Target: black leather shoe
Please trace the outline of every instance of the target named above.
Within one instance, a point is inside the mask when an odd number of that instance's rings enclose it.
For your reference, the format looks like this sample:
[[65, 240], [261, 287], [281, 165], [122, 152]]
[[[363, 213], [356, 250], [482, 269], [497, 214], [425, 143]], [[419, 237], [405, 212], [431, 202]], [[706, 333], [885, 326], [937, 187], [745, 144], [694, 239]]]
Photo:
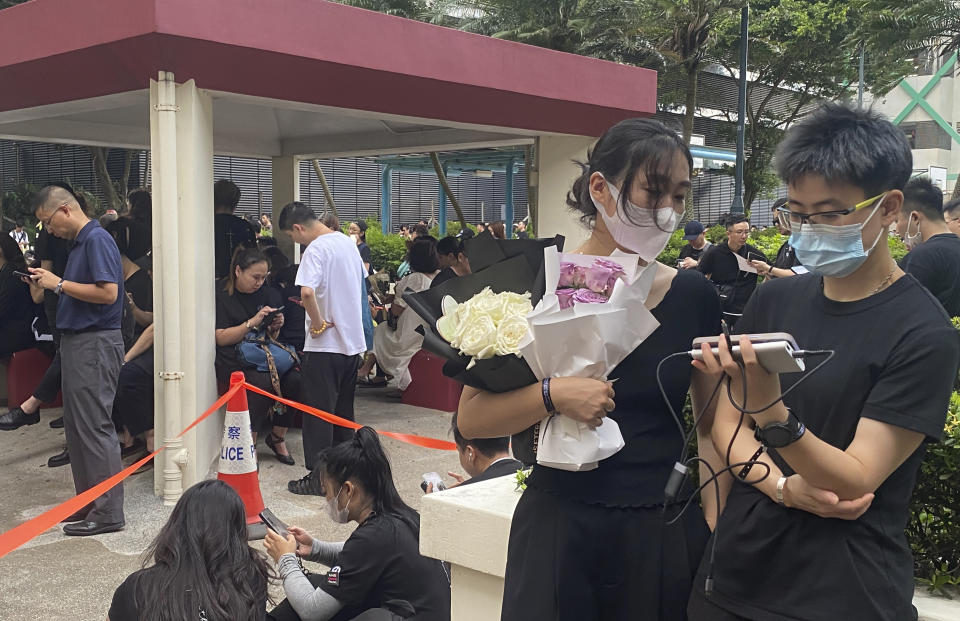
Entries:
[[22, 426], [37, 424], [40, 418], [39, 411], [32, 414], [24, 412], [19, 406], [10, 410], [6, 413], [0, 416], [0, 430], [15, 430]]
[[69, 450], [65, 448], [62, 453], [53, 456], [49, 458], [47, 463], [48, 467], [53, 468], [62, 466], [70, 464]]
[[64, 427], [64, 421], [62, 416], [55, 419], [51, 420], [49, 424], [50, 428], [56, 429], [60, 429]]
[[103, 523], [91, 521], [80, 521], [80, 522], [64, 525], [63, 530], [64, 534], [70, 536], [89, 536], [119, 531], [125, 527], [125, 522], [113, 523]]

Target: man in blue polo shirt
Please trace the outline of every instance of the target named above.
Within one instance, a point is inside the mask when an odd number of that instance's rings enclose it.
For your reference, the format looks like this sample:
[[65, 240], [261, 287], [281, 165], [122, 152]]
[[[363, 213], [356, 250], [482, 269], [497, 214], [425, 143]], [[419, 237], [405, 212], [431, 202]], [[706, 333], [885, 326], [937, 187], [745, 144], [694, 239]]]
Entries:
[[[33, 285], [54, 291], [58, 295], [57, 326], [61, 333], [62, 390], [64, 407], [64, 426], [76, 490], [79, 494], [121, 471], [120, 449], [111, 414], [112, 407], [124, 352], [121, 330], [122, 302], [124, 295], [121, 261], [117, 245], [108, 233], [86, 215], [72, 194], [59, 186], [47, 186], [40, 191], [35, 200], [35, 215], [52, 235], [75, 241], [62, 277], [43, 269], [31, 268]], [[118, 485], [66, 520], [64, 534], [79, 536], [93, 535], [121, 530], [124, 526], [122, 485]]]

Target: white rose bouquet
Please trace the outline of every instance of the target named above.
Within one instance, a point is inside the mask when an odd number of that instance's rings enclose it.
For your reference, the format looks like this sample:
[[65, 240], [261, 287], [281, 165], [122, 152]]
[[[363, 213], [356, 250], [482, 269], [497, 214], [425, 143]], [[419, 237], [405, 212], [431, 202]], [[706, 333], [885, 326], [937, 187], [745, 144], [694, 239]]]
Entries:
[[494, 293], [486, 286], [482, 291], [460, 305], [451, 295], [444, 297], [441, 304], [443, 316], [437, 320], [436, 328], [438, 333], [463, 355], [472, 357], [467, 369], [473, 368], [477, 360], [489, 359], [495, 356], [520, 355], [519, 343], [528, 333], [527, 315], [533, 310], [529, 292], [522, 294], [511, 292]]

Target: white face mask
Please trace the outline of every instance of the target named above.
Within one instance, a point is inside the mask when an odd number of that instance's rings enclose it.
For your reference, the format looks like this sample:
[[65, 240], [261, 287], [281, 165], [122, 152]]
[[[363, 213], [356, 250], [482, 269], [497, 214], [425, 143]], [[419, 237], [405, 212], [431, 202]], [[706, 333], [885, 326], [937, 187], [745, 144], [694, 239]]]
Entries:
[[350, 500], [348, 499], [346, 504], [341, 510], [339, 507], [339, 497], [343, 488], [342, 484], [335, 498], [330, 499], [326, 499], [328, 512], [329, 516], [335, 523], [344, 524], [349, 521], [348, 508]]
[[915, 235], [910, 235], [910, 226], [912, 222], [912, 218], [908, 218], [908, 220], [904, 237], [904, 243], [909, 251], [922, 243], [919, 221], [917, 223], [917, 231]]
[[619, 190], [605, 179], [609, 191], [617, 207], [615, 215], [609, 216], [601, 203], [593, 198], [594, 205], [601, 215], [608, 230], [615, 241], [622, 247], [636, 254], [647, 263], [653, 262], [666, 246], [675, 229], [680, 216], [672, 207], [653, 209], [640, 208], [625, 198], [625, 202], [636, 222], [631, 221], [622, 211]]

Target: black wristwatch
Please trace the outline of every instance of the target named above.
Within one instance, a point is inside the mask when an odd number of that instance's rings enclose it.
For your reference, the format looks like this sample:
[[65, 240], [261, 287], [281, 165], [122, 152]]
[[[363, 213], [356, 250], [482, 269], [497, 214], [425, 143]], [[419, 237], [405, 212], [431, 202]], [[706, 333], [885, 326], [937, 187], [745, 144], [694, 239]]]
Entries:
[[787, 446], [800, 439], [805, 434], [805, 427], [801, 421], [797, 418], [788, 407], [788, 419], [784, 422], [779, 422], [771, 423], [762, 427], [756, 427], [754, 433], [755, 439], [767, 448], [781, 448]]

